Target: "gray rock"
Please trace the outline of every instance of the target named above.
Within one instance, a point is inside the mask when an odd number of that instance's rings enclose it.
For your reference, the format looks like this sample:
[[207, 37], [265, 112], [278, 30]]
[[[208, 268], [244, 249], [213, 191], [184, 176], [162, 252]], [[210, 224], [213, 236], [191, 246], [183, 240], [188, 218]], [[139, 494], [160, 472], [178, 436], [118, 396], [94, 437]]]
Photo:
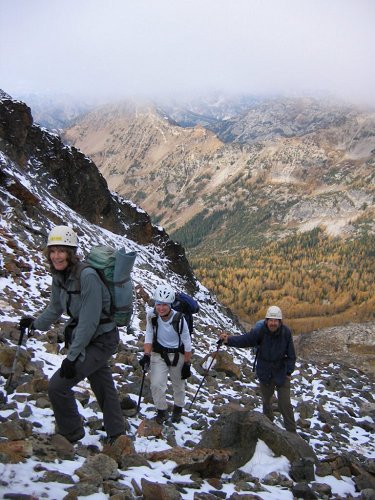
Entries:
[[203, 432], [199, 447], [229, 450], [231, 457], [226, 467], [226, 472], [231, 472], [247, 463], [253, 456], [258, 439], [263, 440], [277, 456], [285, 455], [290, 461], [302, 458], [312, 458], [314, 462], [318, 460], [312, 448], [301, 437], [296, 434], [285, 431], [277, 427], [270, 422], [268, 418], [258, 412], [240, 411], [234, 411], [228, 408], [228, 413], [221, 415], [218, 419], [210, 428]]

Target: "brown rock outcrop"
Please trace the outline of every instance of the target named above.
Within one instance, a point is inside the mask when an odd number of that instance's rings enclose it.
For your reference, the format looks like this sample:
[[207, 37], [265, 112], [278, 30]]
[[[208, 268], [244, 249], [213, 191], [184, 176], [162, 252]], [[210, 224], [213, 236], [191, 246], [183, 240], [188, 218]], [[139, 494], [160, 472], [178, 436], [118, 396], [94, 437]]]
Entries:
[[370, 323], [353, 324], [323, 329], [301, 334], [294, 339], [296, 351], [299, 358], [303, 358], [307, 360], [322, 363], [337, 363], [355, 368], [369, 374], [375, 375], [375, 323], [369, 322]]

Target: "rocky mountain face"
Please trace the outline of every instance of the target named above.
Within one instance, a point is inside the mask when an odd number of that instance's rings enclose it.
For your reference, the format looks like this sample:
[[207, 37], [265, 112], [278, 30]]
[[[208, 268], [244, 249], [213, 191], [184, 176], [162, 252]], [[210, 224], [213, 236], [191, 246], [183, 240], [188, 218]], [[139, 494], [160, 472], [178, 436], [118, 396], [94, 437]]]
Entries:
[[[64, 132], [64, 138], [93, 159], [112, 189], [140, 204], [171, 233], [185, 225], [197, 226], [197, 221], [208, 221], [201, 248], [251, 246], [256, 238], [279, 237], [321, 226], [333, 235], [359, 235], [363, 231], [374, 231], [375, 141], [375, 114], [350, 107], [311, 99], [273, 99], [247, 104], [247, 110], [227, 119], [210, 117], [209, 124], [183, 128], [176, 120], [192, 124], [193, 118], [188, 119], [174, 108], [162, 108], [146, 104], [125, 103], [99, 108], [83, 117]], [[198, 124], [196, 108], [192, 111]], [[207, 113], [201, 117], [203, 124]], [[209, 224], [214, 218], [217, 224]]]
[[[18, 168], [34, 178], [35, 183], [89, 221], [118, 234], [125, 235], [140, 244], [152, 244], [162, 248], [171, 260], [172, 268], [190, 281], [190, 287], [194, 282], [192, 272], [182, 247], [169, 239], [164, 230], [153, 225], [148, 214], [131, 203], [111, 194], [104, 178], [98, 170], [93, 161], [75, 148], [66, 146], [58, 136], [34, 124], [30, 109], [27, 105], [19, 101], [15, 101], [2, 92], [0, 96], [0, 151], [2, 155], [1, 162], [3, 166], [9, 161], [13, 162]], [[19, 223], [27, 217], [49, 220], [55, 224], [64, 223], [64, 221], [49, 213], [44, 212], [38, 199], [26, 186], [21, 184], [16, 176], [12, 177], [2, 168], [0, 186], [8, 192], [10, 197], [16, 199], [24, 213], [20, 213]], [[41, 231], [43, 238], [48, 231], [49, 224], [46, 224], [46, 229]], [[5, 196], [2, 205], [9, 200]]]
[[[202, 127], [190, 128], [183, 128], [173, 121], [154, 106], [129, 102], [118, 105], [111, 105], [92, 112], [63, 133], [64, 140], [75, 145], [91, 157], [106, 178], [110, 189], [119, 193], [126, 198], [132, 199], [146, 207], [150, 214], [170, 213], [173, 205], [172, 199], [179, 196], [190, 185], [198, 169], [200, 174], [200, 158], [203, 153], [209, 156], [222, 148], [222, 143], [215, 135]], [[181, 200], [189, 211], [195, 212], [189, 205], [188, 200]], [[164, 218], [157, 217], [164, 224]]]
[[[58, 136], [34, 124], [30, 109], [25, 103], [14, 100], [4, 92], [0, 90], [0, 203], [2, 215], [0, 229], [1, 252], [0, 261], [1, 265], [0, 274], [1, 282], [0, 315], [12, 315], [32, 314], [46, 305], [48, 266], [42, 254], [48, 233], [54, 225], [67, 224], [72, 226], [78, 234], [82, 255], [86, 255], [92, 245], [109, 244], [117, 248], [125, 246], [138, 253], [136, 293], [140, 308], [144, 308], [156, 283], [161, 280], [170, 280], [177, 288], [193, 295], [199, 292], [199, 302], [203, 304], [207, 299], [207, 308], [217, 307], [224, 318], [215, 317], [212, 311], [208, 314], [216, 325], [228, 320], [241, 331], [238, 321], [230, 310], [221, 305], [200, 284], [194, 275], [181, 245], [172, 241], [163, 229], [152, 224], [149, 215], [130, 201], [110, 192], [104, 179], [93, 162], [75, 148], [65, 145]], [[36, 278], [44, 283], [35, 287], [28, 281]]]

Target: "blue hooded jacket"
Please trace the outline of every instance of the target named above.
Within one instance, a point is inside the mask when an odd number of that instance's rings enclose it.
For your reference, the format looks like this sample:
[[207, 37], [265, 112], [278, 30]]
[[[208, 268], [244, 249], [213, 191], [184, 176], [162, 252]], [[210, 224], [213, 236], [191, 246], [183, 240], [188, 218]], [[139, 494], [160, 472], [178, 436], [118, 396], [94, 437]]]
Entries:
[[291, 375], [295, 367], [296, 356], [291, 331], [286, 325], [282, 324], [276, 332], [271, 332], [265, 324], [257, 325], [247, 333], [237, 336], [229, 336], [227, 345], [231, 347], [259, 347], [259, 351], [256, 366], [256, 372], [260, 382], [267, 383], [274, 379], [277, 385], [280, 386], [284, 383], [287, 375]]

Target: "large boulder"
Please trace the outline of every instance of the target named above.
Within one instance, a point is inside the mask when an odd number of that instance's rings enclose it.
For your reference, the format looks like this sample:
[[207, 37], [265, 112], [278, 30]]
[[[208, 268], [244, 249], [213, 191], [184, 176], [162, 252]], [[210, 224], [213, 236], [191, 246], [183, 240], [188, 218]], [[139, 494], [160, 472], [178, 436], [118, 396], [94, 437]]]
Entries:
[[303, 459], [311, 458], [315, 462], [317, 462], [317, 458], [312, 448], [297, 434], [285, 431], [272, 424], [267, 417], [257, 411], [235, 410], [231, 409], [226, 413], [222, 414], [214, 424], [203, 433], [199, 447], [225, 450], [231, 455], [225, 468], [225, 472], [229, 473], [241, 467], [251, 459], [255, 451], [256, 445], [259, 439], [265, 442], [268, 447], [273, 451], [276, 456], [286, 456], [291, 463]]

